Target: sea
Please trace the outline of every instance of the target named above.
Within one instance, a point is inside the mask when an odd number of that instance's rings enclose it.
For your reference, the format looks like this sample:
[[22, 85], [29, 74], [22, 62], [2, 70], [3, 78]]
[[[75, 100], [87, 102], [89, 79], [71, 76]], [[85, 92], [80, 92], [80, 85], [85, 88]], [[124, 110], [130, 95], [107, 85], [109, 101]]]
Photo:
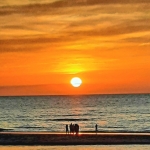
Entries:
[[[57, 96], [10, 96], [0, 97], [0, 131], [23, 131], [56, 132], [65, 132], [65, 128], [66, 124], [78, 124], [80, 128], [80, 132], [90, 132], [95, 131], [95, 126], [97, 123], [99, 132], [143, 132], [150, 133], [150, 94], [108, 94], [103, 95], [79, 95]], [[104, 150], [146, 150], [150, 149], [150, 145], [111, 145], [104, 145], [106, 146], [98, 145], [88, 146], [84, 145], [84, 146], [24, 146], [0, 146], [0, 149], [3, 150], [7, 149], [10, 150], [16, 149], [23, 150], [47, 150], [51, 149], [55, 150], [62, 149], [79, 150], [90, 149], [95, 150], [99, 149]]]
[[60, 132], [65, 132], [65, 124], [79, 124], [80, 130], [81, 132], [95, 131], [95, 126], [97, 123], [99, 132], [150, 132], [150, 94], [120, 94], [118, 95], [90, 95], [68, 96], [26, 96], [0, 97], [0, 129], [3, 129], [7, 131], [37, 131]]

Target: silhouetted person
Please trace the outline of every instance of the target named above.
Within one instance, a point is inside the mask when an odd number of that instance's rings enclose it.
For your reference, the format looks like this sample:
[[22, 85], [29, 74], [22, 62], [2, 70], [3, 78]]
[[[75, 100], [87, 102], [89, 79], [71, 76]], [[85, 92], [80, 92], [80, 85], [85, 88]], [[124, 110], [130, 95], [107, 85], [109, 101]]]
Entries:
[[79, 133], [79, 125], [77, 124], [78, 127], [77, 134]]
[[66, 134], [70, 133], [69, 132], [68, 125], [66, 125]]
[[77, 136], [79, 132], [79, 125], [77, 124], [75, 124], [75, 132]]
[[70, 127], [70, 134], [73, 133], [73, 124], [71, 122]]
[[74, 135], [75, 129], [75, 125], [73, 123], [72, 128], [72, 132]]
[[98, 125], [96, 123], [95, 127], [96, 135], [98, 131]]

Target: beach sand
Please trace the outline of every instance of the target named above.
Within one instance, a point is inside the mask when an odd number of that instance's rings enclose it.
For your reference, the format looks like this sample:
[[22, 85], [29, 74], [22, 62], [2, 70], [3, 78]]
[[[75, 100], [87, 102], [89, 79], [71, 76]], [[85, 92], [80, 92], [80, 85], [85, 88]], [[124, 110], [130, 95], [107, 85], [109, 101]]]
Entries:
[[81, 133], [78, 135], [69, 134], [67, 135], [64, 133], [60, 133], [40, 132], [0, 132], [0, 145], [91, 145], [110, 144], [150, 144], [150, 133], [97, 133], [99, 134], [93, 133]]

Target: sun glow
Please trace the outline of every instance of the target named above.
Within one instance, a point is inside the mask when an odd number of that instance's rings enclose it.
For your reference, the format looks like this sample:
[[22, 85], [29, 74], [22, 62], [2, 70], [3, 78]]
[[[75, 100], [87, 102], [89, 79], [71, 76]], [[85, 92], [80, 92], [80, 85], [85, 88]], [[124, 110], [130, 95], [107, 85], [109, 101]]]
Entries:
[[82, 80], [78, 77], [73, 77], [75, 78], [72, 78], [70, 82], [73, 87], [78, 87], [82, 84]]

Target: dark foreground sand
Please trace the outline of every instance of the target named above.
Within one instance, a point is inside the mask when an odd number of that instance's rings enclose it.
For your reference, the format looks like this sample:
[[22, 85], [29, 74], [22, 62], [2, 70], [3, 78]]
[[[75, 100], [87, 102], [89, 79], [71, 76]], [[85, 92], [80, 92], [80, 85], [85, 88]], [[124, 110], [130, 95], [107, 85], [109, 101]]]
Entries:
[[82, 133], [77, 136], [78, 135], [67, 135], [64, 133], [58, 133], [40, 132], [0, 132], [0, 145], [82, 145], [109, 144], [150, 144], [150, 134], [146, 133], [97, 133], [99, 134], [91, 133]]

